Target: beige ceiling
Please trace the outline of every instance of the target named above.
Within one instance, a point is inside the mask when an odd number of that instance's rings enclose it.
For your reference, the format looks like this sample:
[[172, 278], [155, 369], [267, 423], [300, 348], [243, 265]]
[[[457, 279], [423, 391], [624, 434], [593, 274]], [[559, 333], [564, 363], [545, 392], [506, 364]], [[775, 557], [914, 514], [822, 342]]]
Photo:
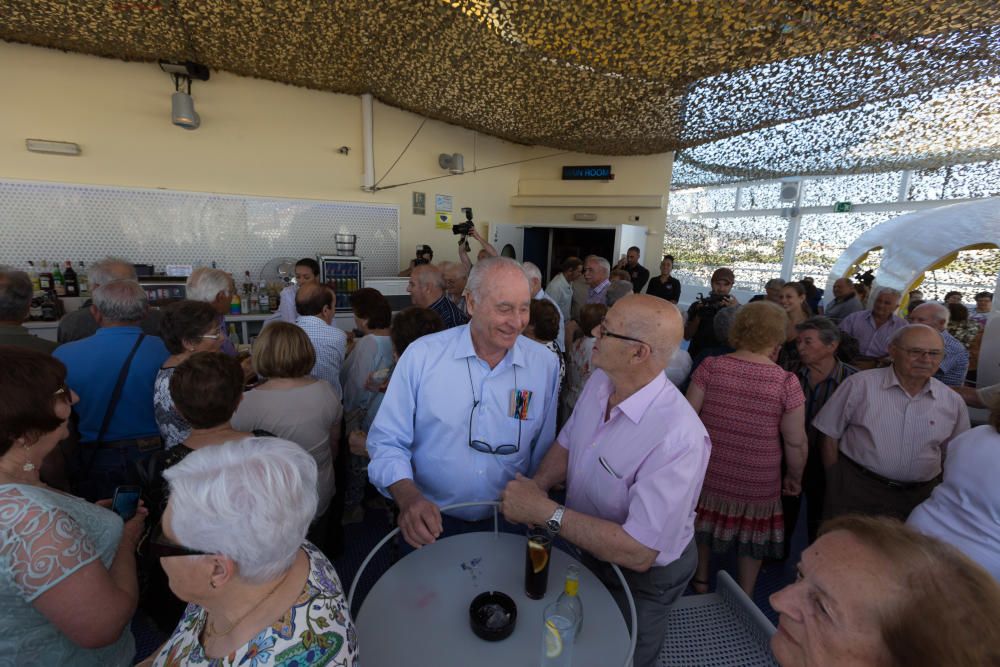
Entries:
[[[680, 1], [568, 0], [387, 0], [198, 2], [191, 0], [4, 0], [0, 20], [1, 39], [133, 61], [192, 60], [218, 70], [341, 93], [370, 92], [385, 103], [517, 142], [603, 154], [645, 154], [692, 147], [797, 120], [884, 103], [1000, 73], [994, 41], [1000, 21], [1000, 3], [995, 0], [815, 0]], [[699, 167], [712, 170], [711, 160], [699, 159]]]

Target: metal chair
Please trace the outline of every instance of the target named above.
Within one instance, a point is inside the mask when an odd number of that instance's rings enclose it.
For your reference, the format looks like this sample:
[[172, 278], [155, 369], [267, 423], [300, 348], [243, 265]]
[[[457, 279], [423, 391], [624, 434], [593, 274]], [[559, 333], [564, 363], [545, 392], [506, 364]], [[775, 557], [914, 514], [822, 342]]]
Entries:
[[769, 647], [769, 639], [777, 631], [767, 618], [731, 577], [722, 570], [717, 575], [716, 593], [681, 597], [671, 610], [668, 630], [658, 658], [658, 664], [664, 667], [778, 667]]

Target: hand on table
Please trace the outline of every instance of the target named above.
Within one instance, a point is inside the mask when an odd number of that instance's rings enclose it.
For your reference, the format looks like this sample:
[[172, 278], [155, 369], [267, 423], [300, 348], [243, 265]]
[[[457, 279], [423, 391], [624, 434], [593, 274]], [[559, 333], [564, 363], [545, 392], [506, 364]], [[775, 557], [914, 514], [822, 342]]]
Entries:
[[398, 524], [402, 534], [407, 543], [416, 548], [433, 543], [443, 530], [442, 520], [439, 508], [425, 497], [415, 487], [411, 493], [396, 495], [396, 501], [400, 508]]
[[547, 494], [531, 479], [517, 473], [514, 479], [509, 482], [501, 494], [500, 501], [500, 509], [506, 519], [511, 522], [525, 524], [540, 524], [545, 522], [553, 512], [556, 504], [548, 498]]

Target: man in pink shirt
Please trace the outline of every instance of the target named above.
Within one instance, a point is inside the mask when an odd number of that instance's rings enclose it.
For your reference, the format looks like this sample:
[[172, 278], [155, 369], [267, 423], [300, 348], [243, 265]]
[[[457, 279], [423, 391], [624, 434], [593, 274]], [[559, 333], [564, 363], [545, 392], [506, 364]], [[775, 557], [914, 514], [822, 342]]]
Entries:
[[[683, 591], [695, 571], [697, 556], [693, 538], [695, 511], [709, 457], [710, 443], [706, 430], [681, 393], [667, 379], [664, 372], [682, 337], [682, 318], [675, 305], [650, 295], [629, 295], [618, 301], [596, 329], [592, 362], [596, 368], [582, 392], [573, 413], [531, 480], [518, 474], [501, 495], [501, 509], [508, 520], [518, 523], [543, 525], [584, 550], [584, 560], [610, 588], [625, 611], [624, 594], [607, 564], [611, 561], [622, 568], [638, 611], [638, 641], [634, 661], [635, 667], [654, 665], [665, 635], [670, 607]], [[548, 498], [547, 490], [563, 480], [568, 484], [565, 508]]]

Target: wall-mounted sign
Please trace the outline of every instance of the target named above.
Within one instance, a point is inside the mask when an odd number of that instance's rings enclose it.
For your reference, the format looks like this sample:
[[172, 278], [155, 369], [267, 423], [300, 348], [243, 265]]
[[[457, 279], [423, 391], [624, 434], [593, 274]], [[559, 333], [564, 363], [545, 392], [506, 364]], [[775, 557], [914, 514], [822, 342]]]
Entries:
[[426, 193], [413, 191], [412, 194], [412, 211], [414, 215], [425, 215], [426, 209]]
[[842, 202], [836, 202], [834, 207], [835, 213], [844, 213], [851, 212], [853, 207], [851, 202], [844, 201]]
[[563, 166], [562, 171], [562, 180], [614, 180], [614, 174], [611, 174], [611, 165], [601, 165], [597, 166]]

